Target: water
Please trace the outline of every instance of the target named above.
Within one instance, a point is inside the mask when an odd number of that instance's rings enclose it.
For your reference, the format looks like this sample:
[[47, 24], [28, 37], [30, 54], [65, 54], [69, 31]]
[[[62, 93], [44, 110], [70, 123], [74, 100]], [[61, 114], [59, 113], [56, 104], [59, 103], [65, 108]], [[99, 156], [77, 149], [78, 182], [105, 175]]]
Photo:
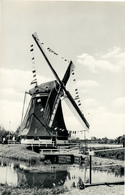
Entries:
[[[119, 148], [123, 147], [123, 144], [105, 144], [91, 143], [86, 144], [89, 146], [87, 147], [93, 147], [98, 148], [96, 147], [100, 148], [104, 147], [115, 148]], [[83, 145], [84, 147], [84, 142]]]
[[[24, 186], [26, 185], [30, 187], [32, 186], [36, 187], [47, 188], [52, 188], [55, 186], [62, 186], [64, 185], [70, 188], [74, 182], [76, 186], [77, 184], [80, 178], [81, 178], [83, 182], [88, 183], [89, 181], [89, 169], [84, 166], [80, 166], [75, 164], [71, 165], [61, 165], [57, 164], [47, 165], [32, 165], [26, 162], [13, 161], [13, 160], [8, 159], [0, 158], [0, 183], [4, 184], [6, 183], [13, 186]], [[111, 171], [92, 170], [92, 182], [94, 183], [98, 182], [119, 181], [123, 181], [124, 179], [124, 175], [122, 172], [114, 171], [109, 170]]]

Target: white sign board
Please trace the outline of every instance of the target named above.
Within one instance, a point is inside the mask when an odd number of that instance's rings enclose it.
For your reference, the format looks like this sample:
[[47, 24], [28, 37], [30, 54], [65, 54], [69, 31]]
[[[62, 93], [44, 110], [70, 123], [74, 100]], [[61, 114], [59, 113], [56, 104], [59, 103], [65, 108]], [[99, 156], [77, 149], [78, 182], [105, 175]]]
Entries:
[[94, 151], [89, 151], [89, 155], [94, 155]]

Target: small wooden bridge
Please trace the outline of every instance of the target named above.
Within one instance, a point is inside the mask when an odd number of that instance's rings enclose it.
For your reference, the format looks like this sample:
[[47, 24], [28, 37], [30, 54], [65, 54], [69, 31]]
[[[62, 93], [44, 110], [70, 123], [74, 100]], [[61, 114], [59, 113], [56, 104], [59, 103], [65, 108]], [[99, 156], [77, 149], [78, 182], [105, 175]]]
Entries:
[[77, 153], [71, 149], [64, 149], [58, 148], [60, 149], [39, 149], [41, 150], [40, 154], [44, 155], [46, 159], [51, 159], [53, 162], [61, 164], [70, 164], [74, 163], [79, 164], [83, 162], [85, 160], [86, 156], [78, 153], [78, 150]]

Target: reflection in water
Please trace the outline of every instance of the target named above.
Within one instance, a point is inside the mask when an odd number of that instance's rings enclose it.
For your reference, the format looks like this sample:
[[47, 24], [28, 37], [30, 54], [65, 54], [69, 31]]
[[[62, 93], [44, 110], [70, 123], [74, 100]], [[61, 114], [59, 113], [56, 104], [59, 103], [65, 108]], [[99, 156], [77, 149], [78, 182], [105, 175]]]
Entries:
[[[32, 166], [25, 162], [12, 161], [12, 160], [0, 158], [0, 172], [1, 174], [0, 179], [0, 183], [6, 183], [10, 185], [19, 186], [39, 187], [42, 188], [52, 188], [55, 186], [60, 186], [64, 185], [68, 187], [71, 187], [72, 185], [77, 186], [80, 180], [81, 181], [85, 183], [89, 182], [89, 171], [90, 170], [85, 167], [77, 165], [61, 165], [57, 164], [49, 165], [32, 165]], [[122, 171], [120, 167], [114, 167], [116, 168], [109, 169], [105, 171], [102, 169], [98, 169], [96, 168], [92, 170], [92, 182], [98, 182], [119, 181], [123, 181], [124, 176], [123, 169]]]
[[7, 185], [12, 185], [16, 186], [17, 184], [17, 174], [14, 170], [13, 168], [13, 164], [10, 165], [8, 161], [0, 161], [0, 183], [4, 184], [5, 183], [9, 184]]
[[54, 173], [52, 173], [48, 172], [39, 174], [40, 173], [33, 173], [35, 174], [29, 173], [25, 173], [26, 179], [28, 183], [28, 186], [32, 186], [33, 185], [38, 187], [42, 186], [44, 188], [51, 188], [55, 186], [62, 186], [65, 182], [67, 174], [67, 171], [58, 171]]

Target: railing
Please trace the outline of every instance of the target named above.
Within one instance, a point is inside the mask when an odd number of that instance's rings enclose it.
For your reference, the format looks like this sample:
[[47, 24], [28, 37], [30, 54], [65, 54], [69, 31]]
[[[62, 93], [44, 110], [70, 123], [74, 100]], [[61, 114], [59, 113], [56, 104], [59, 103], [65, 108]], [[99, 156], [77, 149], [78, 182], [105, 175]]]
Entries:
[[15, 140], [9, 140], [8, 139], [7, 144], [21, 144]]
[[39, 149], [41, 150], [41, 154], [71, 154], [72, 150], [70, 149], [62, 149], [58, 148], [60, 149]]
[[121, 147], [123, 148], [114, 148], [108, 149], [96, 150], [92, 151], [95, 152], [105, 151], [118, 150], [124, 150], [125, 148]]

